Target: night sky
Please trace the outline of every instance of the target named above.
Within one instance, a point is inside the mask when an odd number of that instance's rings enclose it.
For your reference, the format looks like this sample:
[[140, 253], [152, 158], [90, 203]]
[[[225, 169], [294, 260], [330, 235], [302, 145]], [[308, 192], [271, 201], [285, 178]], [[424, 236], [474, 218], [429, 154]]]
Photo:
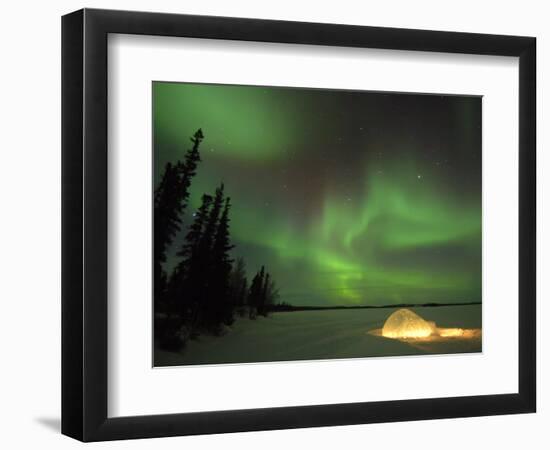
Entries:
[[222, 180], [233, 205], [231, 212], [231, 236], [234, 246], [233, 257], [244, 257], [251, 276], [264, 264], [280, 288], [280, 300], [296, 305], [371, 305], [437, 302], [445, 303], [481, 301], [481, 97], [380, 93], [348, 91], [154, 82], [153, 87], [153, 106], [155, 184], [166, 162], [181, 159], [191, 144], [188, 138], [200, 127], [206, 136], [201, 146], [202, 159], [191, 187], [191, 201], [186, 214], [186, 225], [203, 192], [212, 193]]

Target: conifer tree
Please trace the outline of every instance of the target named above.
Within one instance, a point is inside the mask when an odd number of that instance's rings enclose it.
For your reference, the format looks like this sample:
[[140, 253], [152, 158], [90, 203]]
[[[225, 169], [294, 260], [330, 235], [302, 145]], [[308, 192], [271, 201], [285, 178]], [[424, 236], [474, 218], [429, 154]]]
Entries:
[[247, 286], [246, 271], [245, 262], [243, 258], [239, 256], [235, 262], [232, 268], [230, 276], [230, 293], [232, 300], [233, 305], [240, 307], [244, 306], [246, 302]]
[[184, 266], [192, 266], [191, 261], [194, 256], [196, 257], [202, 240], [204, 228], [209, 216], [209, 211], [213, 201], [213, 197], [205, 193], [202, 197], [201, 204], [197, 211], [193, 214], [194, 220], [190, 226], [185, 238], [185, 240], [177, 254], [182, 260], [179, 265]]
[[229, 253], [234, 246], [230, 243], [229, 224], [229, 211], [231, 207], [229, 196], [225, 201], [225, 205], [218, 224], [213, 244], [211, 266], [212, 264], [211, 290], [212, 300], [215, 304], [215, 319], [216, 325], [222, 322], [229, 325], [233, 322], [233, 305], [231, 301], [229, 286], [229, 280], [233, 260], [231, 258]]
[[223, 182], [216, 190], [209, 216], [205, 226], [205, 229], [200, 242], [200, 249], [206, 253], [208, 253], [212, 250], [220, 214], [224, 201], [224, 186]]
[[204, 137], [200, 128], [191, 139], [193, 146], [186, 154], [184, 162], [178, 161], [174, 164], [167, 163], [164, 173], [154, 195], [154, 286], [155, 306], [159, 306], [165, 293], [166, 283], [167, 278], [162, 266], [166, 259], [166, 253], [174, 238], [181, 229], [181, 217], [187, 205], [191, 180], [196, 173], [197, 165], [200, 161], [199, 146]]
[[195, 279], [196, 283], [196, 289], [195, 294], [199, 305], [201, 325], [210, 328], [214, 327], [217, 323], [215, 302], [216, 304], [216, 300], [213, 296], [215, 292], [213, 281], [213, 256], [212, 252], [217, 230], [220, 213], [224, 202], [224, 186], [222, 183], [216, 190], [216, 191], [208, 217], [198, 246], [199, 260]]
[[269, 273], [266, 273], [264, 284], [263, 299], [262, 315], [267, 316], [271, 308], [275, 303], [279, 297], [279, 292], [276, 286], [275, 282]]
[[263, 286], [264, 274], [265, 270], [263, 266], [262, 266], [260, 271], [256, 273], [253, 279], [250, 287], [249, 296], [249, 304], [250, 312], [249, 314], [250, 318], [254, 318], [259, 311], [261, 304], [261, 299], [263, 292]]
[[269, 273], [265, 273], [265, 275], [262, 283], [260, 299], [259, 300], [258, 314], [265, 316], [267, 315], [266, 306], [267, 308], [267, 302], [268, 288], [270, 284], [270, 277]]
[[256, 273], [252, 279], [248, 295], [248, 299], [249, 317], [251, 319], [255, 319], [256, 315], [256, 307], [258, 295], [259, 277], [259, 273]]
[[188, 320], [195, 309], [193, 306], [196, 300], [196, 294], [197, 288], [196, 283], [200, 274], [202, 264], [201, 260], [202, 256], [199, 251], [205, 225], [208, 219], [210, 209], [213, 199], [210, 195], [203, 194], [201, 204], [197, 211], [193, 214], [194, 220], [189, 228], [184, 241], [176, 255], [181, 258], [175, 268], [170, 281], [169, 292], [169, 297], [176, 310], [180, 312], [183, 320]]
[[166, 274], [163, 269], [162, 265], [166, 260], [166, 248], [169, 242], [171, 236], [175, 235], [179, 229], [179, 217], [176, 205], [177, 190], [176, 187], [179, 182], [178, 169], [169, 162], [165, 165], [165, 170], [160, 183], [155, 192], [154, 201], [154, 290], [155, 306], [157, 307], [164, 293], [166, 286]]

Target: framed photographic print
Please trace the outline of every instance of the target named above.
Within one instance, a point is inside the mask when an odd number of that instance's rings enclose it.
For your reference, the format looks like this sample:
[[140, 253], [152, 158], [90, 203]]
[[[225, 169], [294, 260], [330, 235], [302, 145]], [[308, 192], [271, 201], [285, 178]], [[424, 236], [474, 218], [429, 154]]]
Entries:
[[[193, 84], [154, 81], [153, 85], [154, 235], [154, 366], [309, 360], [435, 353], [481, 352], [481, 97], [474, 97], [233, 85]], [[203, 127], [188, 132], [193, 123]]]
[[535, 38], [523, 37], [85, 9], [62, 17], [63, 188], [62, 433], [84, 441], [170, 436], [533, 412], [536, 404], [535, 223]]

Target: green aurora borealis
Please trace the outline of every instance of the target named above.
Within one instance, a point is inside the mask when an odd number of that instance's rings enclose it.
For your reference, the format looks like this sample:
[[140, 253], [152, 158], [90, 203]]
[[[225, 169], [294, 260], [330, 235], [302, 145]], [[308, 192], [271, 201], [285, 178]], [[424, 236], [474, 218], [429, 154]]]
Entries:
[[[191, 187], [191, 201], [186, 214], [186, 226], [204, 191], [212, 193], [222, 180], [233, 205], [231, 212], [231, 236], [234, 246], [233, 257], [244, 257], [250, 275], [263, 265], [271, 272], [280, 290], [280, 300], [297, 305], [349, 305], [407, 303], [481, 301], [481, 97], [386, 93], [154, 82], [153, 102], [155, 185], [166, 162], [181, 158], [190, 145], [189, 137], [200, 127], [206, 136], [201, 146], [202, 161]], [[173, 264], [173, 253], [167, 264]]]

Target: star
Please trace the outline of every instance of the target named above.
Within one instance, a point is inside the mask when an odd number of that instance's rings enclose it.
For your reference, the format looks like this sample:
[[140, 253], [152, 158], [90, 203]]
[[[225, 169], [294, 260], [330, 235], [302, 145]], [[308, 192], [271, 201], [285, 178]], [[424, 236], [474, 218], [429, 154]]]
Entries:
[[421, 173], [420, 175], [419, 173], [417, 176], [418, 179], [421, 179], [422, 177]]

